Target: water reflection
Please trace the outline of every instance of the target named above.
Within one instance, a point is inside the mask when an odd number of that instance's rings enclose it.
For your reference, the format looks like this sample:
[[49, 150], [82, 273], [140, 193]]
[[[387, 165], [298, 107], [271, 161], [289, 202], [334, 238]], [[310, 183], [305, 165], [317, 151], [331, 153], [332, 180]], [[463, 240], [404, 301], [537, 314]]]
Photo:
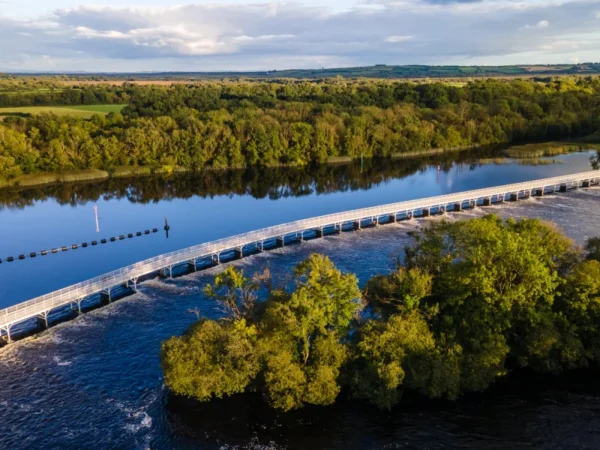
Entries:
[[283, 198], [359, 190], [368, 190], [390, 180], [402, 178], [437, 166], [441, 172], [447, 173], [458, 164], [466, 170], [474, 170], [482, 165], [479, 161], [502, 156], [502, 149], [490, 148], [395, 160], [366, 160], [347, 164], [323, 165], [299, 168], [255, 169], [177, 174], [169, 176], [149, 176], [133, 178], [117, 178], [96, 182], [68, 183], [26, 188], [0, 190], [0, 207], [23, 208], [34, 205], [36, 201], [54, 200], [61, 205], [78, 206], [101, 199], [105, 201], [126, 199], [133, 203], [148, 204], [162, 200], [185, 199], [193, 197], [212, 198], [216, 196], [250, 196], [258, 199], [267, 198], [274, 200]]

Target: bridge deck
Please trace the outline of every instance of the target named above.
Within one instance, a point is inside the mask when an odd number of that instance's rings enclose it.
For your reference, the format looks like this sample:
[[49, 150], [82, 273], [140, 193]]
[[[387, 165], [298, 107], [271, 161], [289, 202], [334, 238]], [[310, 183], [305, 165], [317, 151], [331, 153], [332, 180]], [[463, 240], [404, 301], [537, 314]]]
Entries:
[[0, 332], [4, 331], [10, 338], [10, 328], [15, 324], [40, 315], [47, 317], [47, 313], [56, 308], [79, 302], [83, 299], [120, 285], [136, 282], [138, 278], [158, 271], [205, 257], [209, 257], [246, 246], [311, 230], [318, 230], [330, 226], [337, 226], [366, 219], [408, 213], [412, 215], [416, 212], [455, 205], [490, 198], [505, 199], [507, 195], [517, 193], [531, 194], [534, 190], [560, 187], [578, 187], [584, 182], [596, 183], [600, 181], [600, 172], [585, 172], [576, 174], [456, 193], [326, 215], [265, 228], [179, 250], [151, 258], [10, 307], [0, 310]]

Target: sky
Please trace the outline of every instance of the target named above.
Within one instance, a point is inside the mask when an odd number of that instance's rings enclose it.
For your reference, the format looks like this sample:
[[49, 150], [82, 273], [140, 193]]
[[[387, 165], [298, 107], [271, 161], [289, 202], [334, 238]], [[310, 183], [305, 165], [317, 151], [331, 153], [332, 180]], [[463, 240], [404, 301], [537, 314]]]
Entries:
[[550, 64], [600, 61], [600, 0], [312, 0], [290, 1], [246, 0], [115, 0], [90, 1], [75, 0], [0, 0], [0, 71], [86, 71], [90, 72], [177, 71], [238, 71], [357, 66], [378, 64], [485, 65], [521, 64]]

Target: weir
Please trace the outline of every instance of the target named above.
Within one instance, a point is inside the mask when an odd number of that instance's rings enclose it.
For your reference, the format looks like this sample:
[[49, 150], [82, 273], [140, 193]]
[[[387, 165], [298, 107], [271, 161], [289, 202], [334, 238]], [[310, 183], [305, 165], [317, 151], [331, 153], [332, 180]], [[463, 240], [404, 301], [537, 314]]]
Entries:
[[[81, 302], [93, 296], [101, 297], [110, 302], [114, 288], [126, 287], [129, 292], [136, 292], [139, 280], [158, 274], [172, 278], [174, 269], [181, 266], [196, 266], [199, 261], [210, 261], [212, 265], [221, 263], [224, 254], [233, 254], [236, 259], [246, 257], [256, 252], [286, 246], [286, 239], [290, 242], [304, 238], [304, 233], [308, 232], [316, 238], [350, 229], [360, 230], [364, 226], [393, 223], [399, 220], [409, 220], [415, 217], [423, 217], [448, 211], [460, 211], [466, 207], [501, 203], [509, 199], [515, 200], [555, 192], [561, 192], [600, 184], [600, 170], [582, 173], [450, 194], [320, 216], [265, 228], [183, 249], [154, 257], [7, 308], [0, 310], [0, 335], [10, 342], [14, 325], [37, 318], [44, 327], [50, 326], [49, 315], [55, 310], [68, 306], [81, 312]], [[249, 252], [244, 251], [245, 247], [257, 249]]]

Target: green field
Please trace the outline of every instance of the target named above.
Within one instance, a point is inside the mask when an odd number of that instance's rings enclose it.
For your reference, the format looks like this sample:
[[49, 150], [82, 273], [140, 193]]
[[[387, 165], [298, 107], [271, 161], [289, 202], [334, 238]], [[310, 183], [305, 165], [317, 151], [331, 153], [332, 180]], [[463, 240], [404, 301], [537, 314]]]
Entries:
[[44, 113], [53, 113], [60, 116], [71, 116], [85, 118], [89, 118], [96, 114], [105, 115], [111, 112], [119, 112], [127, 105], [80, 105], [76, 106], [51, 106], [29, 107], [14, 107], [0, 108], [0, 116], [11, 116], [16, 115], [20, 116], [25, 115], [32, 115]]

